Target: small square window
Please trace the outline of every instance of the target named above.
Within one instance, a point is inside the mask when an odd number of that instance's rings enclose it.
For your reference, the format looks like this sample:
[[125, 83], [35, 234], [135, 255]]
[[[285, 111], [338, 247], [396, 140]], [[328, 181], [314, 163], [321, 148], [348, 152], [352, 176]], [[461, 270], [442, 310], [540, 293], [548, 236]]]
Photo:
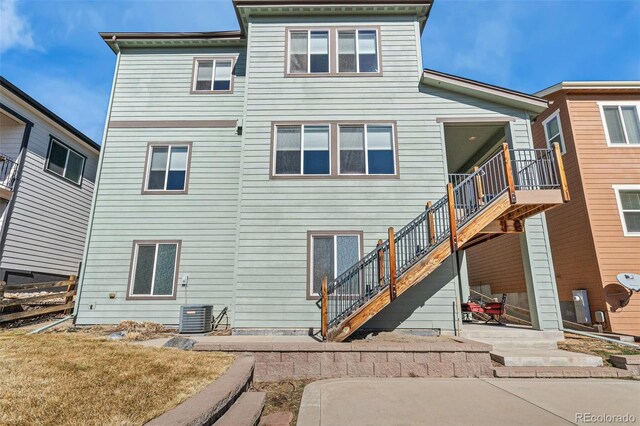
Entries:
[[297, 30], [289, 32], [289, 57], [288, 61], [289, 73], [294, 74], [304, 74], [325, 73], [329, 73], [329, 32], [326, 30]]
[[330, 125], [301, 125], [297, 126], [277, 125], [275, 136], [275, 162], [274, 171], [275, 175], [330, 175]]
[[611, 105], [607, 104], [601, 106], [605, 126], [605, 130], [608, 144], [618, 146], [640, 146], [640, 118], [638, 105], [634, 104]]
[[374, 29], [364, 29], [360, 30], [338, 30], [338, 73], [378, 73], [380, 68], [379, 63], [378, 40], [378, 31]]
[[80, 186], [82, 180], [86, 158], [82, 155], [68, 147], [52, 137], [50, 141], [49, 149], [45, 168], [49, 171], [62, 177]]
[[131, 270], [131, 277], [130, 288], [128, 296], [133, 298], [138, 297], [147, 297], [174, 298], [177, 276], [177, 261], [181, 243], [176, 241], [160, 241], [156, 242], [134, 242]]
[[193, 92], [231, 92], [233, 74], [232, 76], [233, 60], [226, 58], [218, 58], [214, 59], [195, 59], [195, 69], [193, 87]]
[[169, 145], [149, 145], [148, 158], [148, 169], [146, 172], [145, 184], [143, 192], [172, 192], [185, 193], [187, 189], [190, 158], [190, 144], [173, 144]]
[[309, 258], [310, 262], [309, 267], [309, 283], [308, 294], [312, 297], [319, 296], [323, 278], [327, 277], [329, 281], [334, 279], [357, 263], [361, 257], [362, 235], [359, 233], [353, 233], [347, 232], [343, 233], [333, 232], [309, 232], [309, 248], [311, 251]]
[[619, 186], [613, 186], [615, 191], [621, 218], [624, 235], [629, 236], [640, 236], [640, 186], [635, 186], [621, 185]]
[[345, 175], [353, 174], [380, 175], [392, 175], [396, 173], [395, 166], [394, 133], [392, 125], [366, 124], [362, 125], [339, 125], [340, 162], [339, 173]]

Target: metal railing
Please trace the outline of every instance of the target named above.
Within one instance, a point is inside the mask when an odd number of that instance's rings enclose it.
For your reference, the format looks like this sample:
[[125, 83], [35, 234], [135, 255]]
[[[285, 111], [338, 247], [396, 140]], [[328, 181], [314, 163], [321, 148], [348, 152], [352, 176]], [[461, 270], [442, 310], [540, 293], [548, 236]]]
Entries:
[[512, 149], [511, 152], [511, 157], [515, 189], [532, 190], [553, 189], [557, 188], [560, 182], [556, 160], [552, 149]]
[[449, 176], [449, 183], [452, 183], [454, 187], [456, 186], [467, 178], [472, 174], [469, 173], [450, 173]]
[[[379, 241], [378, 246], [354, 265], [328, 283], [319, 304], [326, 318], [324, 332], [338, 325], [374, 297], [384, 291], [394, 290], [396, 279], [406, 272], [419, 261], [452, 236], [450, 209], [454, 210], [456, 230], [468, 223], [498, 197], [512, 188], [523, 189], [553, 189], [561, 187], [553, 150], [523, 149], [507, 150], [506, 146], [470, 174], [450, 174], [452, 202], [447, 194], [433, 204], [428, 204], [426, 210], [404, 227], [394, 233], [391, 227], [388, 235], [394, 240]], [[511, 165], [512, 182], [507, 174], [507, 164]]]
[[0, 186], [4, 187], [10, 190], [14, 190], [13, 189], [17, 175], [17, 163], [7, 156], [1, 153], [0, 154]]

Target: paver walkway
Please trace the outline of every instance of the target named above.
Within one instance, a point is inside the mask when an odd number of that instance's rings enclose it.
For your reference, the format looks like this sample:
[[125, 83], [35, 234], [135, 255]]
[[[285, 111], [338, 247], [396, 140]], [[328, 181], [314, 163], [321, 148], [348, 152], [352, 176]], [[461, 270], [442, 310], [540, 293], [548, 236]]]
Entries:
[[364, 379], [334, 379], [315, 382], [305, 387], [297, 425], [302, 426], [333, 425], [538, 425], [603, 424], [620, 424], [625, 422], [620, 420], [616, 423], [614, 418], [605, 418], [601, 421], [586, 420], [588, 416], [627, 416], [626, 424], [640, 424], [640, 381], [595, 379], [440, 379], [418, 378]]

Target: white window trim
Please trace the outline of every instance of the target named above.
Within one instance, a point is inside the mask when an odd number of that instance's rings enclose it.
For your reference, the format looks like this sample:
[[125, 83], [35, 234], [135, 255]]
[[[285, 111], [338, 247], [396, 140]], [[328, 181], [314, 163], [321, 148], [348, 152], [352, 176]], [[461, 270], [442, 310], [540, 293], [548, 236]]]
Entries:
[[[191, 144], [176, 143], [174, 144], [153, 144], [149, 145], [147, 154], [148, 162], [145, 176], [144, 189], [145, 192], [163, 192], [161, 193], [184, 192], [187, 188], [187, 181], [189, 177], [190, 157]], [[174, 147], [187, 147], [185, 173], [185, 179], [182, 189], [170, 190], [166, 189], [168, 180], [172, 149]], [[168, 147], [167, 159], [167, 163], [165, 167], [165, 174], [164, 189], [149, 189], [148, 185], [151, 171], [153, 155], [152, 157], [153, 148], [161, 148], [164, 147]], [[175, 171], [181, 171], [180, 169]]]
[[560, 116], [560, 110], [558, 109], [545, 119], [542, 123], [543, 128], [547, 145], [549, 149], [553, 149], [552, 148], [550, 141], [551, 138], [547, 130], [547, 124], [555, 118], [556, 120], [557, 118], [560, 140], [561, 155], [566, 153], [566, 147], [564, 138], [563, 133], [562, 124]]
[[[193, 73], [192, 88], [192, 92], [221, 92], [219, 93], [231, 92], [233, 87], [233, 70], [235, 61], [231, 58], [226, 57], [220, 58], [208, 57], [206, 58], [195, 58], [195, 69]], [[215, 74], [216, 66], [218, 61], [227, 62], [231, 62], [231, 67], [229, 79], [229, 89], [219, 90], [214, 90], [215, 80]], [[207, 62], [209, 61], [213, 61], [211, 80], [211, 87], [208, 89], [197, 89], [197, 80], [199, 68], [201, 62]]]
[[[365, 27], [352, 29], [354, 28], [345, 29], [337, 28], [336, 35], [336, 51], [335, 53], [336, 69], [337, 74], [346, 74], [353, 73], [353, 71], [340, 71], [339, 52], [339, 38], [340, 32], [355, 32], [355, 41], [356, 69], [355, 73], [362, 74], [380, 74], [381, 62], [379, 47], [379, 32], [377, 28], [369, 28]], [[375, 31], [375, 43], [377, 66], [378, 71], [370, 71], [362, 72], [360, 71], [359, 44], [359, 31]]]
[[[145, 298], [154, 297], [161, 298], [174, 297], [176, 292], [176, 274], [178, 265], [177, 264], [179, 254], [178, 252], [180, 248], [179, 244], [174, 242], [158, 242], [154, 243], [150, 242], [148, 243], [136, 243], [135, 246], [134, 255], [131, 273], [131, 281], [129, 285], [129, 298], [135, 298], [140, 297]], [[155, 287], [156, 271], [157, 261], [159, 249], [159, 245], [176, 245], [176, 254], [174, 260], [174, 273], [172, 289], [172, 295], [154, 295], [153, 292]], [[138, 294], [134, 293], [135, 276], [138, 260], [139, 246], [155, 246], [154, 259], [150, 292], [149, 294]]]
[[[81, 186], [84, 177], [84, 173], [86, 162], [87, 157], [63, 143], [63, 142], [52, 136], [51, 136], [46, 160], [44, 166], [44, 170], [51, 173], [76, 185]], [[68, 150], [65, 159], [65, 165], [61, 174], [49, 168], [51, 152], [54, 143]], [[66, 178], [66, 173], [68, 165], [69, 157], [71, 151], [82, 159], [82, 165], [79, 176], [79, 180], [75, 181], [67, 177]]]
[[[394, 176], [397, 174], [396, 165], [396, 144], [395, 135], [396, 135], [394, 123], [355, 123], [351, 124], [343, 123], [339, 123], [337, 131], [337, 136], [338, 140], [337, 147], [337, 174], [340, 176]], [[368, 125], [383, 127], [386, 126], [391, 126], [392, 138], [393, 168], [393, 174], [369, 174], [368, 147]], [[358, 127], [360, 126], [364, 126], [364, 143], [365, 165], [365, 174], [357, 173], [341, 173], [340, 162], [340, 155], [341, 151], [340, 140], [340, 127]]]
[[607, 146], [611, 147], [620, 148], [640, 148], [640, 144], [633, 144], [629, 143], [626, 127], [624, 122], [624, 118], [619, 110], [622, 122], [623, 132], [625, 139], [627, 142], [623, 144], [612, 144], [610, 140], [607, 124], [604, 113], [604, 106], [635, 106], [639, 121], [640, 121], [640, 102], [630, 101], [600, 101], [596, 103], [598, 104], [599, 109]]
[[636, 190], [640, 191], [640, 185], [628, 184], [621, 184], [619, 185], [613, 185], [612, 187], [614, 191], [619, 212], [622, 228], [624, 236], [631, 237], [640, 237], [640, 232], [628, 232], [626, 222], [620, 196], [620, 190]]
[[[286, 58], [287, 62], [287, 74], [296, 75], [327, 75], [331, 73], [331, 30], [327, 28], [318, 28], [311, 29], [307, 28], [299, 29], [292, 28], [288, 30], [287, 38], [288, 36], [288, 57]], [[311, 72], [311, 32], [327, 32], [327, 49], [328, 71], [324, 72]], [[292, 44], [291, 37], [292, 32], [307, 32], [307, 68], [306, 72], [291, 72], [291, 58], [292, 54], [291, 49]]]
[[[337, 237], [356, 237], [358, 242], [358, 259], [361, 260], [362, 247], [361, 234], [353, 233], [343, 233], [333, 234], [329, 232], [325, 234], [321, 233], [315, 233], [311, 235], [310, 254], [310, 261], [309, 263], [310, 267], [308, 272], [309, 276], [309, 286], [308, 292], [311, 297], [320, 297], [320, 293], [314, 293], [313, 290], [314, 254], [314, 239], [317, 237], [332, 237], [333, 241], [334, 272], [333, 270], [334, 277], [337, 277]], [[328, 281], [335, 279], [328, 276]], [[362, 294], [362, 289], [360, 289], [360, 290]]]
[[[332, 157], [331, 153], [332, 139], [331, 124], [325, 123], [306, 123], [304, 124], [281, 124], [275, 125], [274, 136], [275, 137], [273, 152], [273, 168], [272, 172], [273, 176], [282, 176], [286, 177], [299, 176], [308, 176], [312, 177], [331, 176], [331, 171]], [[327, 127], [329, 140], [328, 141], [329, 165], [329, 173], [325, 174], [304, 174], [304, 147], [305, 135], [304, 128], [306, 127]], [[301, 127], [301, 143], [300, 152], [301, 160], [300, 173], [296, 174], [280, 174], [276, 173], [277, 167], [278, 137], [278, 127]]]

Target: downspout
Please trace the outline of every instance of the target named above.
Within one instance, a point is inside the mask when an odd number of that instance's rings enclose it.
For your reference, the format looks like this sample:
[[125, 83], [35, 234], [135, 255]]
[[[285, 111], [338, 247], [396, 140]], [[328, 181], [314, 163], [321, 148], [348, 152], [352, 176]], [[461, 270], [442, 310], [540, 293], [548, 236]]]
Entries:
[[121, 51], [116, 40], [116, 36], [113, 36], [112, 41], [117, 51], [117, 57], [111, 91], [106, 116], [99, 159], [97, 169], [91, 208], [85, 241], [76, 299], [73, 314], [73, 323], [75, 326], [79, 310], [88, 256], [88, 252], [92, 231], [96, 203], [99, 189], [99, 185], [106, 148], [106, 141], [115, 89], [118, 74], [121, 55]]

